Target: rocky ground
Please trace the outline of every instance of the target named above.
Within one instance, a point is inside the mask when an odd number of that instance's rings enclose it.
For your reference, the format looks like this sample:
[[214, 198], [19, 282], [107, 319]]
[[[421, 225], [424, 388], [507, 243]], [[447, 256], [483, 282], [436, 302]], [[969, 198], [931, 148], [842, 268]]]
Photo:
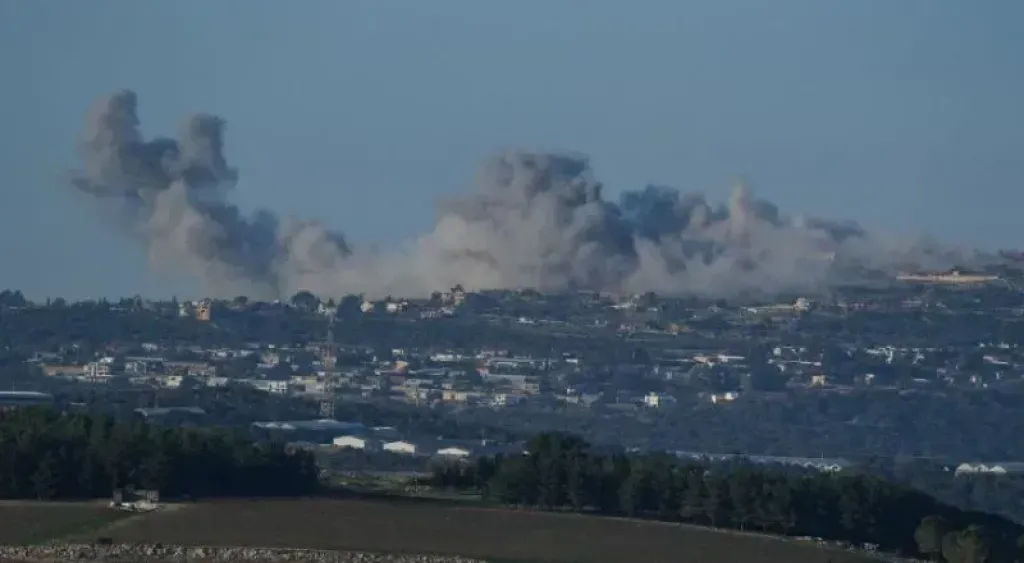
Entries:
[[69, 544], [65, 545], [23, 546], [0, 546], [0, 561], [15, 561], [29, 563], [65, 563], [73, 561], [119, 562], [123, 563], [146, 562], [163, 562], [168, 563], [189, 562], [232, 563], [236, 562], [295, 563], [485, 563], [479, 560], [452, 556], [381, 554], [350, 552], [232, 547], [191, 547], [164, 545], [115, 545], [105, 546]]

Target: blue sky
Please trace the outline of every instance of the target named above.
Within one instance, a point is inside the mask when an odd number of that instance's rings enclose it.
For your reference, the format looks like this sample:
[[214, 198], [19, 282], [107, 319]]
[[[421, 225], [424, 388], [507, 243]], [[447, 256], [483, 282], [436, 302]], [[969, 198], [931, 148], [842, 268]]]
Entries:
[[227, 0], [43, 2], [0, 1], [0, 92], [5, 110], [0, 128], [0, 286], [22, 288], [32, 295], [84, 296], [179, 292], [186, 286], [149, 275], [141, 251], [110, 228], [88, 201], [66, 189], [67, 171], [75, 166], [75, 143], [86, 109], [97, 97], [123, 86], [137, 90], [145, 135], [172, 134], [187, 114], [205, 110], [228, 119], [228, 155], [242, 175], [235, 197], [244, 208], [263, 207], [327, 221], [357, 243], [391, 246], [431, 227], [435, 200], [468, 190], [481, 158], [500, 148], [569, 149], [587, 153], [610, 194], [655, 183], [702, 191], [724, 201], [735, 178], [745, 174], [757, 196], [773, 200], [787, 213], [855, 219], [872, 228], [899, 233], [930, 233], [947, 240], [990, 246], [1021, 246], [1020, 210], [1024, 208], [1024, 3], [1017, 0], [710, 0], [702, 3], [677, 0], [523, 0], [515, 3], [474, 0], [305, 0], [301, 2]]

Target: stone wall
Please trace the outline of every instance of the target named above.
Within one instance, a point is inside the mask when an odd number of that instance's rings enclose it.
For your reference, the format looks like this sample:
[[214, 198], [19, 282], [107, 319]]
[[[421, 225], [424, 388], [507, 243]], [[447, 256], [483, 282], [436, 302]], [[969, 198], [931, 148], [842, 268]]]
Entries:
[[409, 555], [310, 550], [232, 547], [191, 547], [167, 545], [121, 544], [103, 546], [70, 544], [66, 545], [15, 546], [0, 546], [0, 561], [12, 561], [38, 563], [66, 563], [74, 561], [90, 562], [88, 561], [131, 563], [154, 562], [169, 563], [188, 562], [233, 563], [238, 562], [293, 563], [484, 563], [483, 561], [455, 556]]

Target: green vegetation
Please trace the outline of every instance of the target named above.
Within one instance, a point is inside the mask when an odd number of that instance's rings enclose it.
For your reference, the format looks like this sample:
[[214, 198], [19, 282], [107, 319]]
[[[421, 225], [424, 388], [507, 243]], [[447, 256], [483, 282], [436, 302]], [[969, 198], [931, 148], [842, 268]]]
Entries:
[[110, 496], [112, 488], [130, 485], [159, 490], [166, 496], [296, 495], [314, 491], [318, 484], [318, 472], [312, 455], [301, 451], [290, 452], [278, 444], [258, 444], [231, 433], [212, 430], [170, 429], [138, 422], [118, 421], [102, 415], [62, 414], [49, 409], [34, 408], [0, 412], [0, 498], [94, 498]]
[[[509, 505], [646, 518], [795, 536], [808, 536], [857, 545], [873, 544], [885, 550], [907, 554], [940, 553], [951, 563], [971, 561], [1014, 561], [1017, 542], [1024, 529], [1002, 517], [961, 510], [941, 503], [924, 493], [871, 476], [803, 472], [739, 463], [733, 465], [686, 463], [664, 455], [648, 456], [604, 455], [593, 452], [585, 441], [571, 435], [553, 433], [537, 435], [527, 447], [528, 455], [479, 459], [475, 464], [453, 464], [437, 467], [432, 478], [434, 486], [480, 490], [486, 499]], [[980, 553], [989, 553], [988, 559], [977, 559]]]

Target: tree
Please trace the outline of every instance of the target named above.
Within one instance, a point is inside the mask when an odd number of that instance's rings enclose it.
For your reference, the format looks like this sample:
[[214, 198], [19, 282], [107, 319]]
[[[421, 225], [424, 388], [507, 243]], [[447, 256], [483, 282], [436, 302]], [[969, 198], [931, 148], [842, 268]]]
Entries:
[[942, 557], [942, 546], [943, 538], [949, 533], [950, 529], [948, 522], [941, 516], [934, 515], [923, 518], [914, 535], [920, 553], [935, 561], [941, 561]]
[[750, 370], [744, 381], [745, 388], [749, 391], [756, 391], [771, 392], [784, 390], [788, 379], [779, 369], [760, 358], [750, 361]]
[[363, 302], [362, 296], [350, 294], [343, 297], [339, 303], [338, 312], [338, 317], [345, 319], [350, 319], [359, 317], [361, 314], [361, 306]]
[[28, 303], [20, 290], [11, 291], [9, 290], [0, 291], [0, 308], [16, 308], [25, 307]]
[[298, 291], [291, 299], [290, 302], [296, 308], [309, 312], [316, 310], [320, 303], [319, 299], [312, 293], [306, 290]]
[[39, 461], [36, 469], [31, 478], [35, 495], [38, 500], [48, 500], [53, 498], [57, 495], [57, 490], [61, 477], [59, 473], [58, 461], [52, 452], [46, 452]]
[[992, 547], [992, 539], [985, 528], [979, 525], [971, 525], [961, 533], [961, 553], [963, 557], [963, 563], [984, 563], [988, 560]]
[[984, 527], [977, 525], [972, 525], [965, 529], [947, 533], [942, 539], [942, 555], [948, 563], [985, 563], [988, 559], [992, 548], [991, 538]]

